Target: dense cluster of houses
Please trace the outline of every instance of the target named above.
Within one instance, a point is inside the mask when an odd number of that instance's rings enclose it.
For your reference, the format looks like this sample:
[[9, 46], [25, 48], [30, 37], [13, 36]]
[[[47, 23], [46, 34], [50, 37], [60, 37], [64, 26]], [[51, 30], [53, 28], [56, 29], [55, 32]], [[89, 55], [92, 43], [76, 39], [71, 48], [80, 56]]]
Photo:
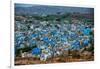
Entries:
[[[15, 22], [15, 48], [18, 49], [28, 47], [33, 47], [33, 49], [29, 51], [25, 52], [21, 51], [20, 54], [21, 52], [21, 57], [36, 57], [41, 59], [39, 60], [48, 60], [46, 59], [51, 58], [57, 56], [62, 55], [64, 51], [71, 51], [75, 50], [79, 51], [83, 49], [84, 48], [88, 47], [92, 47], [94, 42], [94, 35], [93, 22], [87, 23], [85, 22], [85, 18], [84, 20], [80, 20], [73, 18], [71, 22], [72, 22], [72, 23], [67, 19], [59, 20], [61, 21], [54, 20], [50, 21], [52, 20], [45, 21], [37, 20], [31, 17], [32, 16], [28, 17], [26, 17], [18, 16], [20, 17], [18, 18], [22, 20], [17, 20]], [[65, 55], [67, 55], [66, 53]]]

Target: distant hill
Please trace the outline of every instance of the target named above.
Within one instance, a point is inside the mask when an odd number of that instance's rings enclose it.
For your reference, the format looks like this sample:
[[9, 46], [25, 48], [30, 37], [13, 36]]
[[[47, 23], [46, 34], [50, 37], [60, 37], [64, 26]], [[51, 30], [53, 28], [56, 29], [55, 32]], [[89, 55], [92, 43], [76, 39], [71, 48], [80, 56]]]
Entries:
[[50, 6], [42, 5], [38, 5], [24, 4], [15, 4], [15, 13], [18, 15], [24, 14], [27, 15], [37, 14], [40, 15], [45, 14], [43, 15], [52, 14], [56, 14], [58, 12], [65, 13], [69, 12], [68, 13], [78, 12], [79, 13], [93, 13], [94, 11], [93, 10], [95, 9], [91, 8], [87, 8], [77, 7], [71, 7], [57, 6]]

